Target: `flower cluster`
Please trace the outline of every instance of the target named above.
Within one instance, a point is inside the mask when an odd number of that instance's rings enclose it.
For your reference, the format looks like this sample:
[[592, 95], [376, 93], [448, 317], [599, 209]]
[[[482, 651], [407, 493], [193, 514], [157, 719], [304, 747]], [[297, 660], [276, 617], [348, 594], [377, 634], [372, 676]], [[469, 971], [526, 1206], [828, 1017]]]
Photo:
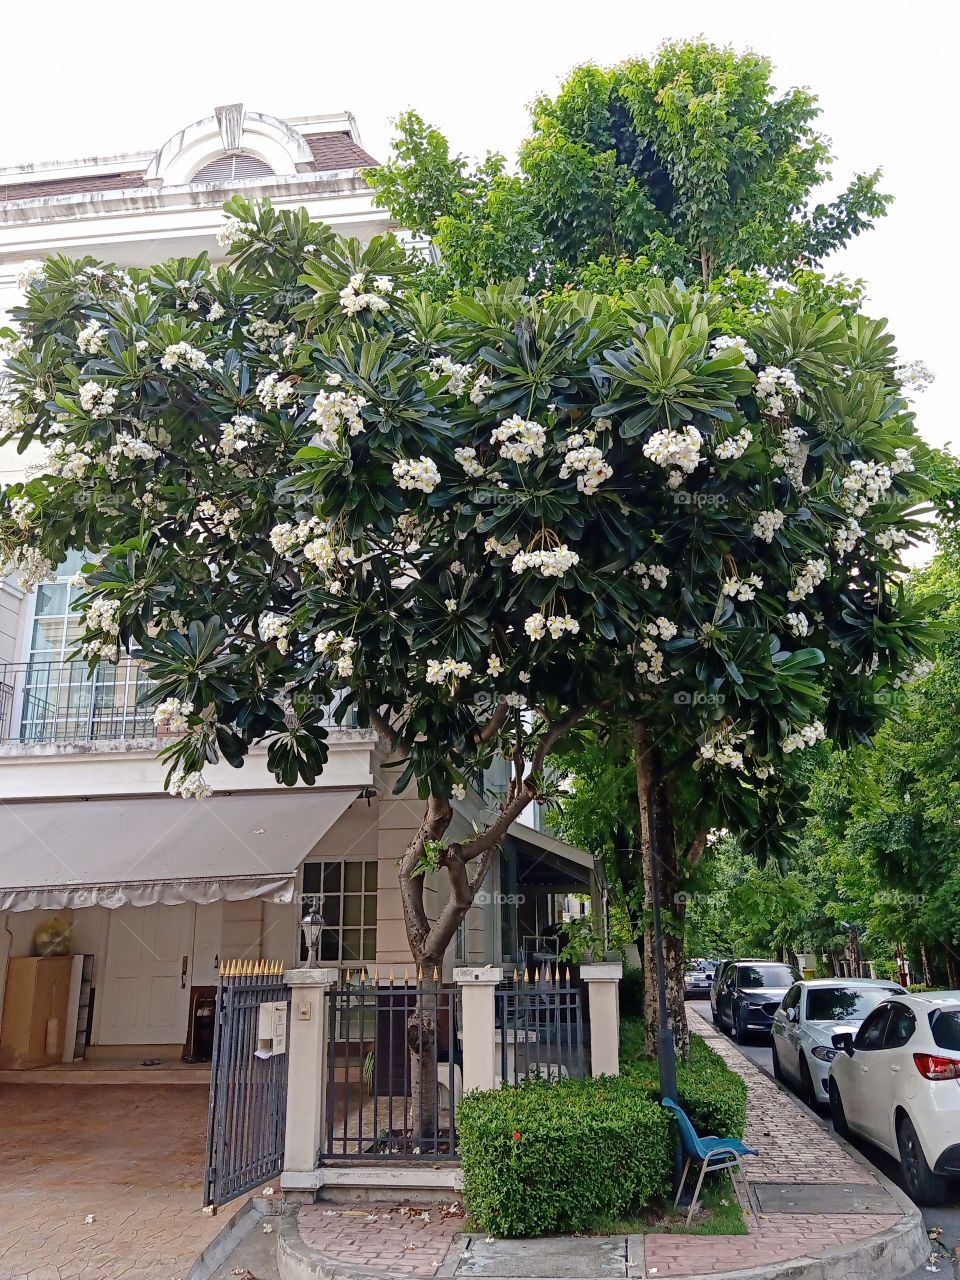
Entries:
[[885, 464], [873, 461], [853, 460], [841, 483], [844, 490], [841, 501], [846, 510], [859, 517], [867, 513], [870, 507], [881, 500], [891, 488], [893, 481], [893, 474], [891, 468]]
[[785, 624], [794, 636], [801, 638], [806, 637], [809, 633], [811, 629], [810, 622], [804, 614], [797, 612], [788, 612], [785, 616]]
[[36, 282], [45, 279], [45, 265], [42, 261], [28, 260], [21, 265], [16, 282], [19, 289], [26, 291]]
[[921, 392], [931, 385], [935, 379], [935, 375], [922, 360], [915, 360], [901, 363], [894, 368], [894, 375], [902, 390]]
[[316, 394], [310, 420], [320, 426], [319, 444], [322, 448], [335, 449], [340, 446], [344, 429], [351, 438], [364, 433], [365, 425], [360, 412], [369, 401], [363, 396], [354, 396], [342, 391], [335, 390], [328, 392], [321, 391]]
[[588, 496], [594, 494], [599, 486], [613, 475], [613, 469], [605, 460], [600, 449], [594, 446], [587, 445], [582, 447], [572, 448], [565, 455], [563, 464], [560, 471], [560, 478], [565, 479], [575, 473], [582, 473], [577, 475], [577, 490]]
[[147, 461], [152, 461], [159, 456], [160, 451], [155, 445], [128, 432], [122, 431], [117, 434], [114, 444], [110, 447], [109, 456], [114, 460], [125, 458]]
[[283, 655], [287, 654], [289, 647], [290, 620], [274, 612], [266, 612], [258, 619], [258, 633], [261, 639], [266, 642], [276, 641], [277, 652]]
[[189, 726], [189, 717], [194, 710], [192, 702], [184, 701], [171, 697], [162, 701], [154, 710], [154, 724], [157, 730], [173, 734], [185, 732]]
[[677, 626], [669, 619], [664, 616], [659, 616], [645, 626], [646, 634], [664, 641], [668, 641], [674, 638], [678, 632]]
[[691, 474], [703, 460], [700, 451], [703, 441], [701, 433], [692, 424], [679, 429], [661, 429], [654, 433], [643, 447], [643, 455], [657, 465], [669, 471], [668, 484], [672, 489], [678, 487], [684, 476]]
[[461, 395], [466, 390], [472, 371], [472, 366], [468, 364], [455, 363], [447, 354], [430, 359], [428, 367], [434, 378], [448, 377], [447, 389], [454, 395]]
[[257, 346], [262, 350], [267, 350], [272, 342], [281, 336], [284, 332], [284, 327], [277, 323], [268, 321], [262, 317], [255, 317], [248, 326], [248, 334]]
[[749, 346], [746, 339], [741, 336], [720, 335], [711, 342], [710, 355], [715, 356], [726, 350], [735, 349], [741, 351], [745, 363], [753, 365], [758, 363], [757, 353]]
[[507, 558], [513, 556], [520, 550], [521, 544], [518, 538], [513, 538], [508, 542], [504, 543], [491, 536], [486, 539], [484, 543], [484, 552], [489, 555]]
[[861, 539], [865, 536], [864, 531], [855, 517], [851, 517], [844, 526], [838, 529], [834, 537], [834, 546], [842, 560], [848, 552], [853, 550]]
[[501, 457], [519, 463], [527, 462], [533, 457], [543, 457], [546, 440], [546, 431], [540, 424], [522, 419], [518, 414], [514, 414], [492, 432], [492, 443], [500, 445], [499, 453]]
[[19, 529], [26, 531], [30, 526], [32, 517], [36, 512], [36, 506], [30, 499], [24, 496], [10, 498], [10, 505], [11, 516]]
[[207, 367], [207, 361], [203, 352], [184, 341], [166, 346], [160, 361], [161, 368], [166, 371], [170, 371], [182, 364], [194, 371], [198, 371]]
[[82, 409], [95, 419], [104, 418], [113, 412], [118, 396], [117, 389], [104, 387], [93, 381], [89, 381], [79, 386], [79, 402]]
[[345, 636], [333, 629], [317, 634], [314, 644], [315, 651], [322, 656], [328, 657], [334, 660], [337, 674], [341, 678], [346, 678], [353, 674], [354, 668], [354, 662], [353, 655], [357, 647], [357, 641], [352, 637]]
[[235, 415], [229, 422], [223, 425], [217, 447], [218, 452], [226, 458], [242, 451], [262, 438], [263, 432], [261, 424], [253, 417], [246, 415]]
[[789, 481], [799, 488], [803, 488], [803, 470], [807, 455], [806, 437], [802, 427], [790, 426], [781, 430], [778, 448], [771, 453], [771, 463], [781, 468]]
[[768, 543], [772, 542], [777, 531], [783, 526], [785, 519], [785, 513], [777, 509], [769, 511], [762, 511], [757, 514], [752, 526], [752, 531], [755, 536]]
[[723, 767], [727, 767], [741, 772], [745, 766], [744, 756], [739, 746], [746, 740], [747, 734], [736, 731], [728, 725], [721, 728], [699, 747], [701, 758]]
[[292, 552], [299, 549], [317, 533], [323, 529], [323, 523], [316, 516], [301, 520], [296, 524], [285, 522], [272, 527], [269, 537], [274, 551], [279, 555], [288, 555]]
[[565, 633], [578, 634], [580, 630], [579, 622], [569, 614], [544, 616], [541, 612], [528, 616], [524, 623], [524, 630], [527, 636], [533, 641], [537, 641], [543, 638], [548, 631], [552, 639], [557, 640]]
[[119, 657], [119, 648], [117, 640], [119, 632], [119, 602], [98, 598], [90, 603], [83, 612], [84, 625], [87, 630], [102, 632], [102, 638], [87, 641], [82, 644], [81, 651], [85, 657], [90, 658], [98, 656], [115, 663]]
[[789, 754], [797, 750], [803, 750], [814, 745], [818, 742], [824, 740], [826, 736], [825, 727], [819, 719], [815, 719], [809, 724], [804, 726], [798, 731], [789, 734], [781, 741], [781, 749], [784, 754]]
[[81, 353], [87, 355], [95, 355], [101, 353], [107, 338], [107, 330], [96, 319], [92, 319], [89, 324], [80, 331], [77, 336], [77, 346]]
[[801, 395], [801, 389], [791, 369], [766, 366], [757, 376], [755, 395], [765, 413], [776, 417], [785, 413], [788, 398], [798, 400]]
[[439, 483], [441, 478], [439, 470], [434, 462], [422, 454], [418, 460], [399, 460], [392, 465], [392, 472], [400, 488], [406, 490], [419, 490], [427, 494], [432, 493]]
[[454, 456], [468, 477], [479, 478], [484, 476], [485, 470], [482, 464], [477, 461], [477, 452], [475, 448], [469, 447], [459, 447], [454, 450]]
[[877, 544], [885, 550], [889, 550], [896, 546], [904, 545], [908, 540], [908, 536], [904, 531], [894, 527], [890, 527], [876, 532], [874, 536]]
[[75, 443], [60, 439], [53, 442], [50, 447], [44, 470], [48, 474], [74, 480], [80, 480], [92, 464], [92, 457]]
[[471, 674], [472, 668], [471, 664], [448, 657], [442, 660], [432, 659], [428, 660], [426, 670], [426, 683], [433, 685], [446, 685], [452, 689], [458, 679], [465, 678]]
[[816, 587], [826, 578], [829, 567], [826, 561], [822, 559], [808, 559], [801, 570], [796, 575], [793, 588], [786, 595], [791, 602], [798, 602], [813, 592]]
[[235, 523], [240, 520], [241, 511], [237, 506], [218, 507], [216, 503], [209, 499], [200, 502], [196, 507], [195, 514], [197, 521], [202, 523], [204, 531], [216, 536], [226, 535], [235, 542], [240, 532]]
[[631, 571], [640, 577], [641, 585], [644, 589], [650, 589], [654, 580], [661, 588], [665, 587], [670, 573], [669, 569], [659, 564], [647, 564], [643, 562], [633, 564]]
[[291, 378], [282, 378], [278, 372], [272, 372], [258, 382], [256, 390], [257, 397], [265, 411], [279, 410], [297, 398], [296, 382]]
[[742, 602], [754, 601], [757, 590], [763, 590], [763, 579], [756, 574], [752, 574], [744, 580], [734, 575], [727, 578], [724, 582], [722, 588], [723, 594], [735, 600]]
[[179, 773], [170, 783], [169, 790], [171, 795], [183, 798], [204, 799], [209, 797], [214, 793], [212, 788], [205, 780], [201, 771]]
[[512, 572], [517, 574], [529, 569], [533, 570], [543, 577], [562, 577], [571, 568], [579, 564], [580, 560], [578, 553], [571, 551], [565, 543], [555, 548], [543, 550], [520, 552], [514, 556], [511, 566]]
[[753, 439], [753, 434], [748, 428], [743, 427], [738, 434], [728, 437], [715, 446], [714, 452], [717, 458], [723, 460], [737, 460], [743, 455]]
[[346, 314], [355, 315], [364, 310], [375, 312], [383, 312], [389, 309], [389, 303], [386, 296], [393, 292], [393, 284], [389, 277], [381, 276], [375, 277], [373, 284], [373, 291], [364, 291], [366, 272], [360, 271], [351, 275], [349, 282], [339, 293], [341, 307]]
[[215, 237], [219, 246], [224, 249], [229, 251], [234, 244], [255, 234], [256, 228], [235, 218], [228, 217], [218, 229]]

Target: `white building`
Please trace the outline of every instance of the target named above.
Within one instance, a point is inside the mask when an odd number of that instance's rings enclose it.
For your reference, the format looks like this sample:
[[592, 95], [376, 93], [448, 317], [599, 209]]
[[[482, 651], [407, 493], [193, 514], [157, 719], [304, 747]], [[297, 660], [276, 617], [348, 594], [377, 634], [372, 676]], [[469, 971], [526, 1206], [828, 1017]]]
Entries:
[[[179, 1057], [188, 1036], [191, 1005], [214, 985], [222, 961], [266, 957], [291, 964], [299, 957], [299, 894], [324, 892], [322, 959], [336, 966], [402, 966], [408, 959], [395, 862], [420, 820], [421, 804], [394, 797], [373, 735], [353, 728], [331, 728], [330, 763], [317, 787], [280, 788], [265, 767], [265, 751], [254, 751], [241, 771], [222, 765], [207, 772], [216, 794], [201, 804], [165, 795], [151, 712], [141, 704], [146, 682], [135, 662], [106, 665], [91, 679], [84, 663], [67, 663], [77, 629], [68, 577], [77, 566], [67, 562], [57, 580], [26, 596], [10, 578], [0, 584], [0, 996], [12, 961], [30, 955], [36, 928], [58, 918], [70, 923], [72, 952], [88, 957], [85, 987], [56, 993], [58, 1033], [25, 1059], [72, 1058], [77, 1017], [82, 1048], [90, 1058]], [[223, 256], [215, 241], [223, 200], [237, 189], [285, 208], [302, 206], [338, 231], [366, 239], [389, 228], [387, 214], [376, 209], [360, 171], [371, 163], [350, 113], [282, 120], [233, 104], [176, 132], [155, 152], [0, 168], [0, 315], [20, 298], [16, 282], [22, 263], [56, 253], [139, 266], [206, 250], [214, 261]], [[558, 894], [590, 891], [592, 859], [541, 833], [522, 827], [503, 855], [483, 905], [475, 907], [450, 960], [511, 963], [539, 948], [544, 928], [556, 919]], [[12, 1048], [14, 1005], [9, 1001], [0, 1036], [0, 1069], [26, 1063]], [[18, 480], [26, 458], [9, 446], [0, 452], [0, 483]], [[49, 1030], [49, 1008], [32, 1010]], [[86, 987], [93, 985], [92, 1011], [86, 1014]]]

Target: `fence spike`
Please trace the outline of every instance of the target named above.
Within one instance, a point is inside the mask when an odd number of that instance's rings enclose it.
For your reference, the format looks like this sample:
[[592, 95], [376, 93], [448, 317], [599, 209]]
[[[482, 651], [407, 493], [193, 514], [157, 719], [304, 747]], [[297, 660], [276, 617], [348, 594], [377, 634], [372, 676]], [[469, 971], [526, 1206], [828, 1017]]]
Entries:
[[518, 970], [515, 965], [513, 976], [514, 984], [519, 984], [520, 980], [520, 976]]
[[440, 982], [440, 974], [439, 969], [435, 964], [433, 972], [433, 982]]
[[416, 976], [417, 982], [422, 982], [424, 976], [422, 964], [417, 966], [417, 972]]
[[545, 971], [545, 980], [548, 985], [552, 984], [553, 980], [552, 971], [552, 962], [548, 961]]
[[392, 966], [389, 973], [389, 986], [392, 987], [394, 986], [395, 978], [394, 968]]
[[404, 975], [403, 980], [405, 986], [410, 982], [409, 975], [409, 966], [405, 965], [404, 970]]
[[571, 971], [569, 963], [566, 968], [566, 973], [565, 977], [566, 983], [569, 986], [571, 982]]
[[374, 976], [373, 981], [375, 986], [380, 986], [380, 981], [379, 968], [375, 966]]
[[539, 965], [535, 968], [534, 980], [535, 984], [539, 984], [540, 980], [540, 970]]
[[359, 983], [362, 988], [365, 984], [367, 975], [365, 967], [361, 967], [358, 972], [359, 974]]
[[352, 976], [352, 971], [349, 967], [346, 972], [345, 985], [350, 985]]

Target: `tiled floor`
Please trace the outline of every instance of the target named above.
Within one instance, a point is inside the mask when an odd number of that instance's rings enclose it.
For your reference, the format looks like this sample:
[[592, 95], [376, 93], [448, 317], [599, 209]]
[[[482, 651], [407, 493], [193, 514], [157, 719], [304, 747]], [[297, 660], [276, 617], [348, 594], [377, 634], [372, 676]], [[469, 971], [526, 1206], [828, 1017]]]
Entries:
[[0, 1280], [173, 1280], [185, 1276], [198, 1254], [223, 1226], [223, 1220], [205, 1216], [200, 1209], [208, 1090], [200, 1085], [1, 1084], [0, 1099]]

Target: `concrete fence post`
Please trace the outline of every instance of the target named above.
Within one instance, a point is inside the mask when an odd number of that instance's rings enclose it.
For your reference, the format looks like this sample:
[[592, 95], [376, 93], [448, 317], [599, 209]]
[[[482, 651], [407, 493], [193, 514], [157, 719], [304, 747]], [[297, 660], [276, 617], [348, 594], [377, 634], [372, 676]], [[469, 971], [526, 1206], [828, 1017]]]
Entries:
[[461, 988], [462, 1012], [463, 1084], [464, 1092], [477, 1089], [490, 1090], [496, 1088], [496, 1075], [495, 991], [503, 976], [503, 968], [487, 967], [459, 967], [454, 969], [454, 979]]
[[591, 1073], [594, 1077], [619, 1075], [619, 1018], [618, 985], [623, 973], [623, 965], [618, 962], [581, 965], [580, 975], [587, 987], [589, 1004]]
[[[316, 1170], [326, 1112], [326, 1074], [329, 1027], [325, 997], [327, 990], [337, 982], [337, 970], [300, 968], [288, 971], [284, 976], [290, 989], [291, 1009], [284, 1164], [280, 1187], [284, 1187], [286, 1175], [311, 1174]], [[302, 1177], [290, 1177], [286, 1184], [294, 1189], [304, 1186]]]

